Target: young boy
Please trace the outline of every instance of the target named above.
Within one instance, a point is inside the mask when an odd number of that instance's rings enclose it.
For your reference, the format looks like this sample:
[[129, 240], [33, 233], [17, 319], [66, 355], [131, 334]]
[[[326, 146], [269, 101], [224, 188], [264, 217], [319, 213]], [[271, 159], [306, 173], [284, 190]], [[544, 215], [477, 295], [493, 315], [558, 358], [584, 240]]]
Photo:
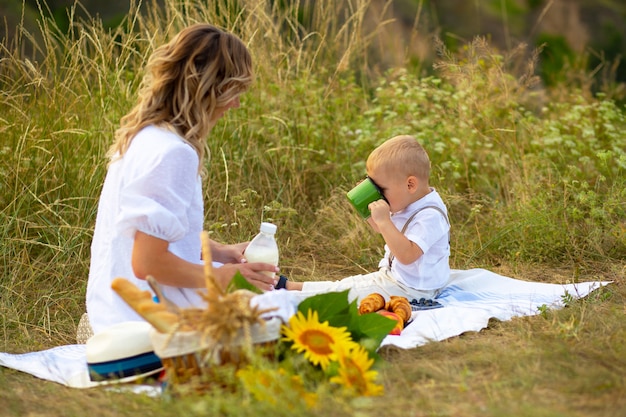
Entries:
[[387, 299], [392, 295], [404, 296], [410, 300], [423, 298], [430, 299], [435, 298], [446, 284], [450, 276], [449, 257], [449, 224], [446, 207], [436, 190], [429, 186], [430, 160], [425, 150], [412, 136], [402, 135], [387, 140], [370, 154], [366, 162], [367, 175], [380, 189], [384, 197], [369, 204], [371, 215], [368, 221], [372, 228], [383, 236], [386, 244], [384, 257], [379, 264], [379, 271], [345, 278], [339, 281], [326, 281], [297, 283], [281, 279], [277, 288], [283, 287], [289, 290], [301, 290], [304, 295], [350, 289], [350, 299], [361, 299], [374, 291], [380, 293]]

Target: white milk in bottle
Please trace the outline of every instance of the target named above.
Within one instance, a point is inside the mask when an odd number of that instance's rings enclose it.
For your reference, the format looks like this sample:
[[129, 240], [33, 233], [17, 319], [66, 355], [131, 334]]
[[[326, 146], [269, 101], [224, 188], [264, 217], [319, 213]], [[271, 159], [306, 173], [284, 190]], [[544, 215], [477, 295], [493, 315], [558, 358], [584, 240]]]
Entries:
[[[248, 263], [261, 262], [271, 264], [277, 266], [279, 259], [279, 252], [277, 243], [275, 237], [277, 226], [271, 223], [263, 222], [260, 227], [260, 233], [255, 236], [249, 244], [244, 252], [244, 256]], [[265, 272], [268, 275], [274, 278], [275, 274], [271, 272]]]

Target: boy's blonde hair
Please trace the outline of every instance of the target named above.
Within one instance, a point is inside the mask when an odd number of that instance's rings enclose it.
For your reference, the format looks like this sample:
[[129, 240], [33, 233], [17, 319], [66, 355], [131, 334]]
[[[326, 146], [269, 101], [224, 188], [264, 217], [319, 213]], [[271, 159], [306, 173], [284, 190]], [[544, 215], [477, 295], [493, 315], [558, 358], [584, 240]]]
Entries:
[[109, 157], [116, 155], [122, 156], [128, 148], [132, 139], [141, 129], [152, 124], [165, 127], [177, 133], [196, 150], [202, 163], [205, 153], [205, 140], [212, 126], [212, 117], [216, 108], [223, 107], [239, 94], [247, 90], [253, 81], [252, 59], [248, 50], [241, 40], [234, 35], [208, 24], [199, 23], [186, 28], [179, 33], [168, 43], [161, 46], [154, 51], [147, 63], [146, 72], [138, 94], [138, 102], [132, 110], [121, 119], [121, 126], [115, 133], [116, 141], [109, 150]]
[[430, 161], [427, 153], [424, 149], [413, 136], [406, 135], [402, 135], [391, 138], [373, 150], [367, 159], [366, 166], [368, 172], [381, 169], [390, 174], [405, 177], [414, 176], [423, 181], [427, 181], [430, 174]]

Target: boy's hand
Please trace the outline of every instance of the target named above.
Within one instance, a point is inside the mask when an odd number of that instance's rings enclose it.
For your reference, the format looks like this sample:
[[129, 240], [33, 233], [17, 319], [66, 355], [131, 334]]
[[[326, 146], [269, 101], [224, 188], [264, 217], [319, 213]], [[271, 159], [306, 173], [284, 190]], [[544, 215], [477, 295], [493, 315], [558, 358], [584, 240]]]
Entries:
[[381, 199], [368, 204], [368, 207], [371, 213], [371, 219], [377, 226], [387, 221], [391, 222], [391, 215], [390, 208], [388, 204], [385, 200]]

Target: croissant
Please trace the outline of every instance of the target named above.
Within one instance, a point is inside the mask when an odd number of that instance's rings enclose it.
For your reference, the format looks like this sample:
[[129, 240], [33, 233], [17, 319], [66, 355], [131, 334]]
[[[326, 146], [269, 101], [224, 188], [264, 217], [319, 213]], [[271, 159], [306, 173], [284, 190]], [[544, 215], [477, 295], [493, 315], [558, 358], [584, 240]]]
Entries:
[[385, 307], [385, 298], [381, 294], [377, 293], [371, 293], [362, 299], [359, 306], [359, 314], [364, 314], [368, 313], [375, 312]]
[[396, 314], [406, 323], [411, 319], [412, 311], [411, 305], [406, 297], [398, 296], [391, 296], [389, 301], [386, 304], [386, 309]]

